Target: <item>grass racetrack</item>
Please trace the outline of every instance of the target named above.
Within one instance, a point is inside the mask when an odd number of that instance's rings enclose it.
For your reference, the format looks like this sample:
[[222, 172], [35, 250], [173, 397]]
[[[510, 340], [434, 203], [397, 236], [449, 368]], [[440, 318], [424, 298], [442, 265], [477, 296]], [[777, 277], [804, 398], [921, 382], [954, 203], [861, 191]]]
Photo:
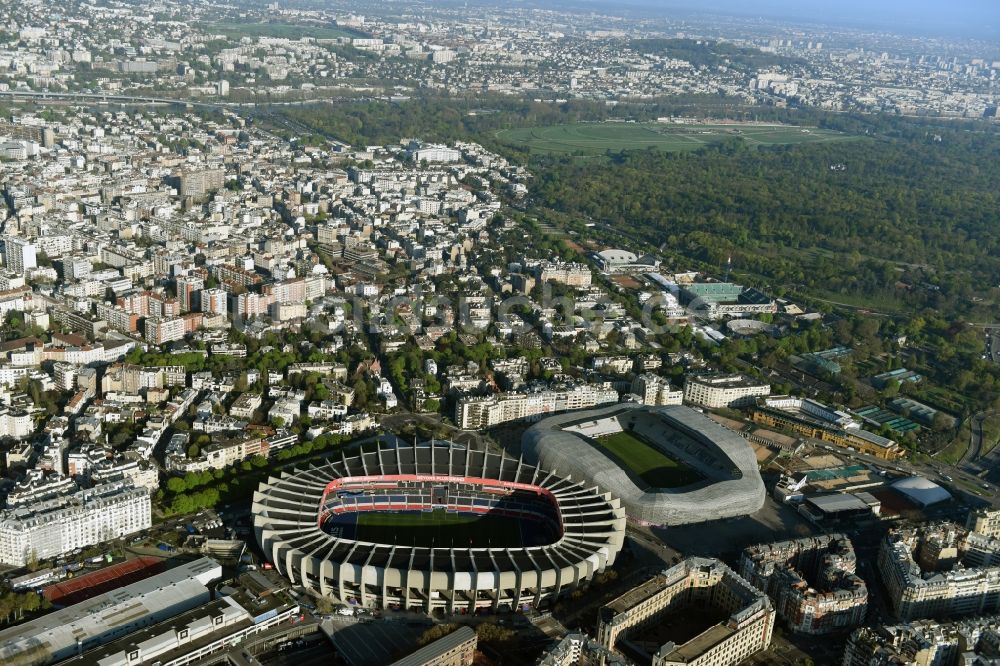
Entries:
[[520, 547], [524, 542], [519, 521], [512, 517], [493, 515], [475, 515], [464, 513], [449, 513], [442, 509], [431, 512], [362, 512], [358, 514], [357, 536], [359, 540], [385, 544], [446, 548], [451, 547]]
[[625, 431], [601, 437], [596, 440], [597, 444], [608, 452], [623, 465], [651, 487], [656, 488], [674, 488], [689, 485], [703, 478], [697, 471], [669, 457], [650, 444], [630, 433]]
[[782, 125], [733, 124], [708, 124], [632, 123], [605, 122], [601, 123], [582, 123], [541, 127], [500, 130], [496, 134], [500, 140], [520, 146], [536, 153], [569, 153], [602, 154], [608, 151], [655, 149], [674, 152], [696, 150], [728, 139], [739, 138], [749, 146], [786, 145], [829, 141], [848, 140], [854, 137], [830, 130]]

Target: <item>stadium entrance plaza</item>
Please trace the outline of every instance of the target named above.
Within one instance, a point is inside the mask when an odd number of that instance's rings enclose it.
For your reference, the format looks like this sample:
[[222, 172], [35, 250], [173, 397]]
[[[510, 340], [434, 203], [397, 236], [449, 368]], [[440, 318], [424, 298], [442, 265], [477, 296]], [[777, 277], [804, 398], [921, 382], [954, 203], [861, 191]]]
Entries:
[[665, 528], [657, 527], [650, 528], [650, 532], [672, 549], [689, 556], [697, 555], [730, 559], [746, 546], [788, 538], [798, 538], [813, 534], [816, 529], [790, 506], [779, 504], [768, 495], [761, 510], [751, 515], [710, 522]]

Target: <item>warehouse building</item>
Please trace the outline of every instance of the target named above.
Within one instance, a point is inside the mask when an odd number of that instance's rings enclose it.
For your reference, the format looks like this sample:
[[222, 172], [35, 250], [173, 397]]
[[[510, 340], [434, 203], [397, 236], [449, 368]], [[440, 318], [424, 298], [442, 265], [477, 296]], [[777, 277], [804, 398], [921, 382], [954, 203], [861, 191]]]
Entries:
[[237, 589], [231, 596], [224, 596], [162, 622], [140, 630], [64, 662], [59, 666], [109, 666], [119, 664], [131, 666], [185, 666], [199, 662], [207, 656], [227, 650], [245, 640], [289, 620], [300, 613], [298, 605], [274, 596], [258, 597]]
[[44, 666], [59, 662], [208, 603], [211, 596], [207, 585], [222, 578], [222, 567], [212, 559], [202, 558], [149, 578], [53, 612], [31, 621], [0, 631], [0, 664], [21, 666]]

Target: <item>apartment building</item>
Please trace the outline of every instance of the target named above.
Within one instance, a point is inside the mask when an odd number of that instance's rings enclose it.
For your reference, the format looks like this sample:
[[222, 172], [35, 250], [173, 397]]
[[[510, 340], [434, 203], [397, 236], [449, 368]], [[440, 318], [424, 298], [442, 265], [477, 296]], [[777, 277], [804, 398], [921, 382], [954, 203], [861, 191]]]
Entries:
[[860, 628], [853, 632], [845, 646], [841, 666], [932, 666], [958, 664], [995, 664], [996, 655], [1000, 652], [1000, 616], [991, 615], [948, 622], [940, 622], [932, 620], [918, 620], [896, 625]]
[[262, 282], [262, 277], [256, 273], [230, 264], [222, 264], [215, 269], [217, 278], [224, 286], [228, 285], [245, 288]]
[[619, 641], [672, 617], [679, 617], [689, 608], [714, 608], [729, 615], [727, 619], [703, 632], [683, 645], [667, 642], [653, 655], [652, 666], [670, 666], [696, 663], [700, 666], [727, 666], [737, 664], [769, 646], [772, 636], [775, 614], [768, 598], [720, 561], [692, 556], [653, 578], [624, 593], [601, 608], [598, 617], [597, 642], [608, 649], [615, 649]]
[[768, 383], [739, 374], [703, 374], [701, 375], [690, 375], [686, 378], [683, 398], [685, 403], [713, 409], [726, 407], [735, 408], [753, 405], [757, 397], [768, 396], [772, 390]]
[[831, 534], [747, 547], [742, 553], [739, 572], [746, 580], [769, 596], [777, 613], [795, 632], [816, 635], [833, 633], [858, 626], [864, 621], [867, 609], [868, 593], [865, 583], [856, 573], [856, 559], [852, 543], [844, 534]]
[[391, 666], [470, 666], [474, 663], [477, 644], [477, 636], [475, 631], [467, 626], [463, 626], [451, 633], [430, 643], [411, 654], [397, 661], [393, 662]]
[[198, 310], [200, 305], [200, 294], [204, 287], [204, 280], [198, 276], [190, 275], [177, 277], [176, 286], [177, 295], [181, 312], [189, 312]]
[[36, 246], [27, 239], [9, 235], [3, 236], [4, 246], [4, 260], [7, 268], [17, 274], [22, 275], [37, 267]]
[[586, 265], [575, 263], [561, 263], [557, 264], [545, 263], [540, 266], [539, 273], [539, 278], [542, 283], [549, 282], [554, 282], [574, 287], [590, 287], [592, 280], [592, 273]]
[[891, 530], [880, 545], [878, 564], [892, 610], [902, 620], [944, 616], [981, 615], [1000, 612], [1000, 542], [968, 532], [957, 525], [949, 523], [932, 523], [915, 528]]
[[97, 317], [106, 322], [112, 329], [126, 333], [133, 333], [137, 331], [140, 315], [129, 311], [119, 305], [104, 302], [95, 304]]
[[33, 431], [34, 427], [34, 422], [30, 413], [26, 411], [12, 407], [0, 407], [0, 437], [8, 437], [16, 439], [23, 439], [29, 437]]
[[224, 184], [225, 172], [224, 168], [210, 168], [206, 169], [195, 169], [183, 171], [178, 177], [178, 192], [181, 197], [200, 197], [214, 190], [221, 188]]
[[208, 313], [222, 315], [228, 314], [228, 294], [225, 290], [217, 288], [204, 289], [200, 293], [200, 308], [203, 313]]
[[979, 508], [970, 512], [967, 518], [966, 528], [971, 531], [988, 537], [995, 538], [1000, 537], [1000, 510], [994, 510], [986, 508]]
[[57, 557], [73, 550], [100, 543], [149, 528], [151, 524], [151, 504], [148, 490], [123, 483], [112, 483], [60, 497], [0, 512], [0, 562], [12, 566], [25, 566], [29, 561]]
[[187, 331], [186, 321], [179, 317], [173, 317], [168, 319], [151, 318], [145, 319], [145, 340], [150, 343], [158, 345], [164, 343], [183, 339]]
[[675, 390], [667, 379], [650, 373], [646, 373], [637, 376], [631, 383], [631, 392], [639, 397], [641, 403], [647, 405], [679, 405], [683, 404], [684, 391], [680, 390]]
[[562, 411], [591, 408], [598, 405], [617, 402], [619, 398], [618, 392], [608, 384], [584, 384], [565, 389], [551, 389], [529, 393], [510, 392], [482, 397], [463, 397], [456, 402], [455, 415], [455, 422], [461, 429], [482, 429], [491, 427], [505, 422], [538, 417], [548, 414]]
[[259, 394], [249, 393], [244, 393], [237, 398], [230, 408], [230, 415], [237, 418], [248, 420], [252, 419], [254, 412], [262, 406], [262, 398]]

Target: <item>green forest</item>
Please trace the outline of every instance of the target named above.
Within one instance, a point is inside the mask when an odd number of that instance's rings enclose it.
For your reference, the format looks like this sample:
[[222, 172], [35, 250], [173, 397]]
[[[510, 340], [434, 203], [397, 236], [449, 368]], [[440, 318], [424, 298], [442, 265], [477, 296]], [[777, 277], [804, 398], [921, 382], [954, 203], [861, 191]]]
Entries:
[[723, 42], [678, 38], [649, 38], [630, 40], [629, 46], [639, 53], [660, 55], [689, 62], [695, 67], [707, 67], [712, 68], [721, 66], [734, 67], [741, 70], [753, 71], [775, 67], [781, 65], [786, 66], [794, 64], [805, 66], [805, 62], [800, 60], [764, 52], [755, 48], [737, 46]]
[[780, 293], [802, 293], [899, 312], [925, 308], [965, 315], [996, 300], [1000, 269], [1000, 235], [996, 234], [1000, 196], [995, 184], [1000, 176], [1000, 138], [992, 132], [924, 127], [860, 141], [752, 149], [737, 139], [690, 154], [642, 151], [608, 154], [605, 159], [539, 158], [533, 162], [535, 203], [561, 212], [581, 230], [583, 222], [596, 224], [595, 234], [610, 242], [637, 242], [668, 257], [696, 261], [704, 269], [720, 274], [731, 255], [735, 275]]
[[[534, 175], [528, 210], [558, 218], [563, 227], [603, 243], [659, 252], [679, 269], [696, 268], [720, 274], [731, 255], [734, 277], [784, 296], [821, 299], [891, 314], [910, 314], [924, 310], [977, 321], [996, 319], [1000, 280], [1000, 236], [996, 232], [1000, 199], [1000, 134], [985, 122], [914, 119], [887, 115], [835, 114], [812, 109], [746, 108], [724, 97], [700, 97], [609, 106], [579, 101], [557, 104], [495, 98], [420, 98], [399, 102], [371, 102], [289, 108], [280, 113], [315, 133], [298, 137], [303, 141], [341, 140], [355, 145], [397, 143], [402, 136], [437, 141], [474, 140], [529, 168]], [[829, 129], [862, 138], [852, 141], [752, 148], [738, 137], [693, 152], [674, 154], [651, 150], [609, 151], [604, 155], [535, 155], [496, 138], [498, 130], [621, 118], [642, 121], [676, 113], [701, 118], [747, 118]]]
[[[388, 144], [397, 144], [403, 138], [419, 138], [426, 141], [451, 142], [458, 140], [491, 143], [493, 135], [497, 130], [515, 127], [606, 119], [611, 113], [602, 105], [590, 102], [570, 102], [558, 105], [502, 98], [480, 97], [476, 98], [420, 97], [400, 102], [380, 101], [376, 100], [341, 104], [319, 104], [281, 109], [280, 113], [288, 119], [313, 130], [313, 134], [298, 137], [304, 141], [321, 141], [331, 138], [357, 146]], [[275, 131], [284, 132], [279, 126]]]

